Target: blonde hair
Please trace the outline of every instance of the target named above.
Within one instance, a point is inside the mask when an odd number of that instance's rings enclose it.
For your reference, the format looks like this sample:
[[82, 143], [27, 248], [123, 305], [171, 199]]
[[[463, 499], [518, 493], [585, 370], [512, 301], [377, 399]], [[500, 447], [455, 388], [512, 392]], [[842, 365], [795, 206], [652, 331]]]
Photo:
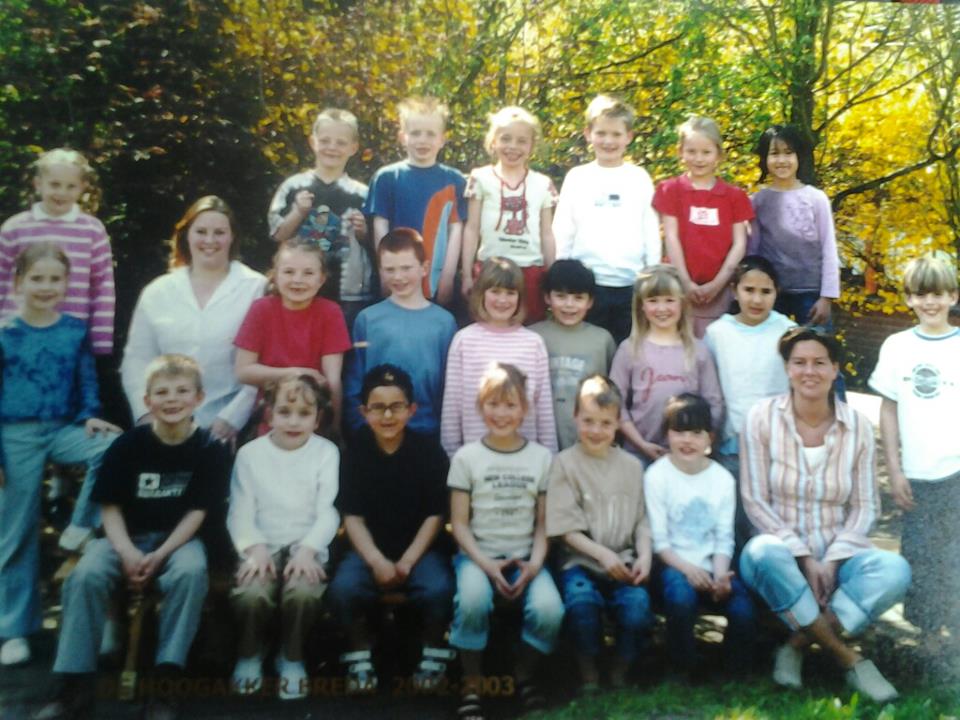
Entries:
[[312, 126], [311, 131], [311, 135], [316, 136], [324, 125], [338, 123], [346, 125], [350, 127], [353, 133], [353, 140], [359, 140], [359, 126], [357, 118], [352, 112], [343, 109], [335, 108], [326, 108], [319, 113]]
[[160, 377], [172, 378], [181, 376], [191, 378], [198, 392], [202, 391], [202, 378], [200, 366], [194, 358], [183, 354], [171, 353], [158, 356], [148, 364], [145, 371], [146, 393], [149, 393], [154, 382]]
[[17, 285], [24, 277], [35, 263], [43, 259], [52, 259], [62, 264], [65, 271], [65, 275], [69, 275], [71, 265], [68, 257], [58, 243], [47, 241], [42, 241], [30, 244], [17, 255], [14, 264], [14, 284]]
[[592, 128], [594, 122], [602, 117], [622, 120], [625, 124], [628, 131], [632, 130], [635, 120], [635, 111], [621, 99], [612, 95], [600, 94], [591, 101], [586, 110], [585, 116], [587, 128]]
[[449, 117], [449, 109], [447, 105], [435, 97], [427, 96], [413, 96], [405, 99], [399, 103], [398, 108], [400, 126], [402, 130], [410, 118], [414, 116], [435, 116], [440, 118], [445, 130]]
[[953, 293], [958, 291], [957, 272], [952, 263], [945, 258], [932, 253], [915, 259], [908, 263], [904, 275], [904, 292], [909, 295], [923, 295], [929, 293]]
[[680, 298], [681, 310], [677, 330], [684, 347], [685, 366], [688, 371], [695, 365], [695, 343], [692, 325], [690, 302], [685, 292], [679, 271], [672, 265], [659, 264], [645, 268], [639, 272], [635, 282], [631, 308], [632, 312], [631, 347], [634, 358], [642, 357], [642, 345], [650, 330], [650, 324], [643, 310], [643, 301], [651, 297], [672, 296]]
[[531, 151], [536, 144], [540, 136], [540, 123], [536, 117], [524, 109], [518, 106], [507, 106], [489, 116], [489, 127], [485, 137], [484, 146], [492, 156], [494, 143], [498, 134], [511, 124], [517, 122], [525, 124], [531, 129], [532, 135]]
[[284, 252], [290, 252], [298, 250], [316, 256], [320, 265], [321, 273], [325, 276], [327, 271], [325, 253], [317, 242], [304, 242], [295, 238], [281, 243], [273, 258], [271, 267], [267, 274], [268, 283], [265, 291], [265, 295], [279, 295], [279, 290], [276, 281], [276, 274], [277, 266], [281, 257]]
[[482, 412], [482, 405], [489, 400], [506, 400], [515, 392], [525, 413], [529, 409], [529, 405], [526, 393], [526, 385], [527, 375], [514, 365], [506, 363], [492, 362], [480, 381], [476, 402], [477, 409]]
[[690, 117], [678, 127], [678, 147], [682, 149], [685, 140], [693, 134], [698, 134], [702, 135], [715, 144], [721, 156], [724, 154], [722, 135], [716, 122], [709, 118], [694, 115]]
[[492, 257], [484, 261], [479, 274], [471, 290], [468, 304], [471, 317], [480, 322], [487, 322], [491, 319], [484, 306], [484, 300], [485, 292], [492, 288], [501, 288], [517, 291], [518, 295], [517, 309], [511, 319], [513, 325], [522, 323], [525, 314], [524, 303], [524, 280], [522, 270], [511, 259], [500, 257]]
[[97, 179], [96, 172], [84, 156], [78, 151], [68, 148], [55, 148], [41, 154], [32, 164], [33, 173], [34, 177], [39, 177], [53, 165], [68, 165], [78, 168], [81, 172], [81, 176], [85, 189], [80, 198], [79, 204], [86, 212], [95, 213], [99, 206], [100, 196], [100, 191], [97, 185]]

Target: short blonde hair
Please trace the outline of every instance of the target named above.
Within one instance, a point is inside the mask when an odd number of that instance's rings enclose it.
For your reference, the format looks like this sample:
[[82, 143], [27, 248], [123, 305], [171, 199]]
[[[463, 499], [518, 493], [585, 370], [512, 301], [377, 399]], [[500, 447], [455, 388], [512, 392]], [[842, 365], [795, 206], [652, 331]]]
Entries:
[[435, 116], [440, 118], [442, 124], [445, 130], [449, 117], [449, 107], [437, 98], [430, 96], [413, 96], [405, 99], [399, 103], [398, 108], [400, 126], [402, 130], [410, 118], [414, 116]]
[[501, 288], [518, 291], [518, 307], [512, 318], [514, 324], [521, 324], [525, 316], [524, 301], [525, 284], [522, 270], [511, 259], [500, 257], [492, 257], [484, 261], [479, 274], [471, 290], [468, 305], [470, 314], [476, 321], [487, 322], [490, 318], [484, 306], [484, 296], [486, 291], [492, 288]]
[[524, 109], [518, 106], [507, 106], [489, 116], [489, 127], [485, 137], [484, 145], [489, 153], [493, 154], [493, 146], [497, 136], [501, 131], [511, 124], [517, 122], [527, 125], [532, 130], [533, 141], [532, 145], [535, 146], [540, 136], [540, 123], [536, 117]]
[[319, 113], [312, 126], [311, 134], [316, 136], [324, 125], [336, 123], [344, 124], [350, 127], [353, 132], [354, 140], [359, 140], [359, 126], [357, 118], [354, 114], [347, 110], [336, 108], [326, 108]]
[[716, 122], [710, 118], [699, 116], [690, 116], [687, 120], [678, 127], [678, 147], [682, 148], [685, 140], [692, 134], [699, 134], [704, 136], [716, 145], [720, 154], [724, 154], [722, 135]]
[[928, 254], [910, 261], [907, 266], [904, 275], [904, 292], [909, 295], [924, 295], [928, 293], [955, 293], [958, 289], [957, 271], [951, 262], [944, 258], [934, 254]]
[[490, 399], [505, 400], [515, 392], [524, 411], [528, 411], [529, 405], [526, 390], [527, 375], [515, 366], [507, 363], [492, 362], [480, 381], [476, 402], [477, 409], [482, 412], [482, 405]]
[[183, 354], [171, 353], [158, 356], [148, 364], [145, 371], [146, 393], [149, 393], [154, 382], [161, 377], [172, 378], [181, 376], [191, 378], [198, 392], [202, 392], [202, 376], [200, 366], [194, 358]]
[[594, 122], [602, 117], [622, 120], [625, 124], [627, 130], [631, 131], [635, 121], [635, 111], [621, 99], [612, 95], [600, 94], [593, 99], [588, 106], [585, 115], [587, 128], [592, 128]]
[[579, 383], [575, 400], [574, 411], [575, 416], [579, 414], [582, 400], [587, 398], [592, 399], [600, 409], [616, 408], [618, 415], [622, 405], [622, 395], [617, 385], [607, 376], [600, 374], [595, 374], [583, 378]]
[[40, 178], [52, 165], [67, 165], [75, 167], [80, 170], [85, 189], [81, 196], [79, 204], [88, 212], [93, 213], [98, 209], [100, 197], [96, 172], [84, 155], [74, 149], [61, 147], [49, 150], [41, 154], [32, 164], [34, 177]]

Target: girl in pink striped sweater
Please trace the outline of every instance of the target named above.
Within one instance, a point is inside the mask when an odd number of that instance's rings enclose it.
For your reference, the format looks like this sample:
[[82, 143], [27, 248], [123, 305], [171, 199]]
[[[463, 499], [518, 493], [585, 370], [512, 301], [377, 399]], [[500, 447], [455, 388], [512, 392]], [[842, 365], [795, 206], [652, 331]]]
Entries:
[[9, 218], [0, 228], [0, 316], [8, 317], [17, 313], [18, 307], [13, 291], [15, 258], [25, 249], [36, 242], [53, 242], [65, 252], [71, 263], [66, 294], [57, 309], [87, 322], [92, 352], [96, 355], [111, 355], [113, 348], [114, 314], [115, 297], [112, 254], [109, 239], [102, 223], [95, 217], [83, 211], [80, 206], [95, 210], [94, 172], [85, 158], [75, 150], [59, 148], [42, 154], [34, 164], [34, 186], [39, 200], [28, 209]]
[[524, 294], [524, 280], [522, 270], [510, 259], [495, 257], [485, 260], [471, 292], [469, 302], [470, 313], [476, 322], [460, 330], [454, 337], [448, 354], [441, 420], [441, 443], [451, 457], [462, 445], [482, 438], [487, 430], [476, 404], [476, 400], [481, 378], [493, 361], [513, 364], [527, 376], [527, 396], [529, 408], [520, 430], [521, 435], [556, 452], [558, 448], [550, 382], [547, 350], [540, 336], [522, 326], [524, 310], [520, 299]]

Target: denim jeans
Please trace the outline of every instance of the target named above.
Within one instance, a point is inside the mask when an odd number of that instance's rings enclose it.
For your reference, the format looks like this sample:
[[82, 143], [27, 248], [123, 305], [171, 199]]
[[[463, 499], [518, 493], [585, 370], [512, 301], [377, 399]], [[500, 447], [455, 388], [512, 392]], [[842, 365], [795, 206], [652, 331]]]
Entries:
[[[96, 671], [99, 645], [111, 597], [123, 576], [120, 558], [107, 538], [99, 538], [88, 543], [80, 560], [65, 582], [62, 594], [63, 612], [54, 670], [58, 673], [91, 673]], [[200, 540], [193, 538], [173, 552], [160, 569], [155, 579], [155, 585], [163, 596], [160, 605], [156, 664], [173, 664], [183, 668], [198, 627], [208, 584], [206, 553]], [[167, 537], [167, 533], [149, 533], [131, 538], [137, 548], [146, 553], [156, 549]]]
[[708, 593], [699, 592], [691, 585], [684, 574], [673, 567], [661, 566], [655, 576], [657, 587], [660, 591], [667, 623], [667, 649], [671, 660], [678, 669], [688, 670], [694, 668], [696, 657], [695, 624], [701, 608], [709, 610], [722, 610], [727, 620], [727, 626], [724, 636], [724, 652], [727, 669], [737, 673], [744, 673], [749, 669], [753, 658], [756, 616], [753, 599], [739, 578], [735, 577], [731, 580], [732, 593], [726, 601], [714, 602]]
[[[843, 561], [837, 569], [836, 588], [828, 604], [846, 631], [851, 634], [857, 634], [889, 608], [903, 598], [911, 582], [911, 568], [901, 555], [878, 549], [868, 549]], [[774, 535], [765, 534], [754, 537], [744, 548], [740, 561], [740, 570], [744, 583], [761, 597], [774, 612], [792, 629], [807, 627], [817, 619], [821, 611], [810, 587], [797, 561], [785, 543]]]
[[4, 424], [1, 430], [5, 484], [0, 490], [0, 637], [7, 638], [24, 636], [40, 629], [41, 621], [39, 590], [39, 530], [43, 469], [48, 460], [66, 464], [87, 463], [87, 474], [74, 511], [74, 524], [92, 527], [98, 519], [99, 508], [88, 500], [104, 452], [118, 435], [103, 432], [89, 438], [82, 424], [67, 424], [61, 421], [36, 421]]
[[[489, 618], [492, 611], [495, 589], [484, 571], [464, 554], [460, 552], [453, 560], [457, 583], [457, 589], [454, 601], [454, 616], [449, 639], [450, 645], [459, 649], [477, 651], [485, 649], [489, 634]], [[523, 604], [523, 618], [522, 641], [544, 654], [549, 654], [555, 646], [564, 615], [564, 606], [559, 593], [549, 572], [544, 567], [528, 584], [520, 600]], [[508, 582], [514, 582], [520, 570], [512, 568], [503, 574]]]
[[616, 654], [625, 661], [633, 663], [642, 649], [655, 619], [650, 606], [650, 600], [646, 587], [629, 585], [604, 577], [600, 577], [575, 564], [562, 572], [561, 583], [569, 628], [572, 632], [578, 654], [595, 657], [601, 652], [601, 612], [606, 608], [612, 610], [616, 624]]
[[[406, 582], [400, 589], [417, 609], [427, 624], [443, 625], [449, 620], [451, 601], [454, 591], [454, 582], [448, 557], [435, 550], [428, 550], [413, 567]], [[349, 550], [340, 563], [328, 589], [328, 601], [334, 614], [342, 627], [351, 627], [356, 621], [358, 616], [375, 606], [381, 593], [373, 578], [373, 574], [360, 555], [355, 550]]]

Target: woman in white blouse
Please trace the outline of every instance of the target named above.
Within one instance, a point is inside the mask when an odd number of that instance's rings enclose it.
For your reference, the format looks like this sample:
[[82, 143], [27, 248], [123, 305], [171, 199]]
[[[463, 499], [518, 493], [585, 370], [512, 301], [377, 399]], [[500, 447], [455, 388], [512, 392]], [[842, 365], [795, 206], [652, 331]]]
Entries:
[[177, 223], [171, 241], [171, 270], [154, 280], [142, 291], [133, 315], [121, 368], [123, 387], [135, 421], [142, 422], [148, 414], [143, 400], [145, 392], [145, 368], [158, 354], [181, 353], [195, 358], [201, 367], [205, 397], [195, 416], [196, 422], [224, 441], [233, 442], [250, 417], [256, 398], [256, 390], [237, 381], [234, 374], [234, 337], [252, 302], [263, 295], [266, 278], [236, 259], [239, 248], [235, 237], [233, 212], [221, 198], [211, 195], [198, 199]]

